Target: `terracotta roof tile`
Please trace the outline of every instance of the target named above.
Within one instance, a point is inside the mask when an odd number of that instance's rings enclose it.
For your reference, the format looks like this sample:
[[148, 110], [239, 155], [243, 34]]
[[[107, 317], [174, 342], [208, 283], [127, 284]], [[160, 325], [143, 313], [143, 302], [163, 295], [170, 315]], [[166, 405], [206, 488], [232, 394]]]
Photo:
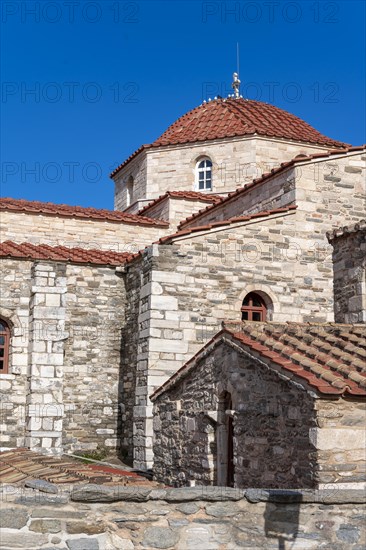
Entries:
[[24, 243], [18, 244], [11, 241], [6, 241], [0, 244], [0, 257], [6, 258], [16, 258], [36, 260], [49, 260], [74, 263], [101, 265], [118, 266], [124, 263], [134, 256], [129, 253], [119, 253], [111, 251], [105, 251], [93, 249], [70, 248], [62, 246], [57, 246], [53, 247], [44, 244], [36, 245], [29, 243]]
[[[256, 322], [244, 322], [240, 323], [226, 322], [223, 330], [219, 333], [199, 352], [164, 384], [154, 392], [151, 398], [153, 400], [177, 383], [193, 369], [205, 350], [218, 345], [223, 341], [228, 341], [232, 340], [247, 347], [256, 356], [269, 363], [276, 370], [290, 378], [297, 377], [299, 381], [303, 380], [311, 388], [315, 388], [320, 394], [331, 395], [344, 395], [362, 397], [366, 397], [366, 363], [354, 358], [355, 354], [363, 353], [366, 339], [366, 325], [344, 325], [332, 323], [326, 324]], [[332, 339], [332, 345], [327, 346], [327, 353], [323, 352], [323, 342]], [[351, 341], [357, 350], [345, 350]]]
[[149, 486], [153, 487], [158, 485], [157, 483], [148, 481], [134, 472], [126, 470], [117, 466], [113, 468], [104, 465], [84, 464], [72, 458], [68, 457], [56, 458], [39, 453], [23, 448], [18, 448], [7, 451], [0, 452], [0, 479], [1, 483], [19, 483], [34, 479], [39, 479], [58, 484], [85, 483], [85, 482], [101, 484], [106, 484], [111, 483], [125, 486], [134, 485]]
[[254, 100], [226, 98], [228, 99], [219, 99], [200, 105], [182, 116], [176, 121], [156, 140], [150, 145], [143, 145], [111, 173], [112, 178], [125, 166], [142, 151], [154, 147], [173, 145], [251, 135], [257, 135], [271, 137], [332, 147], [344, 147], [348, 145], [325, 136], [301, 119], [290, 113], [272, 105]]
[[137, 212], [137, 215], [140, 216], [145, 212], [160, 202], [170, 197], [177, 199], [189, 200], [206, 202], [212, 204], [216, 204], [222, 201], [222, 197], [212, 194], [198, 192], [192, 191], [169, 191], [154, 200], [149, 203]]
[[18, 199], [6, 198], [0, 198], [0, 211], [9, 211], [31, 213], [46, 215], [51, 215], [70, 218], [71, 217], [97, 220], [132, 224], [141, 225], [151, 225], [163, 227], [170, 226], [167, 222], [146, 217], [129, 214], [122, 212], [103, 209], [88, 208], [77, 206], [72, 206], [61, 204], [48, 203], [36, 201], [30, 201]]
[[[309, 162], [316, 158], [325, 158], [337, 155], [344, 155], [348, 153], [353, 153], [366, 150], [366, 145], [362, 145], [363, 146], [349, 147], [328, 151], [323, 153], [308, 155], [299, 155], [289, 161], [281, 163], [278, 167], [271, 170], [271, 172], [264, 174], [260, 177], [230, 193], [225, 197], [221, 198], [220, 202], [216, 204], [210, 205], [191, 215], [181, 222], [178, 228], [183, 228], [194, 220], [198, 219], [203, 216], [225, 205], [232, 200], [236, 200], [237, 197], [250, 191], [257, 186], [295, 165], [304, 162]], [[366, 222], [361, 221], [354, 226], [354, 230], [363, 229]], [[330, 241], [335, 236], [332, 232], [328, 232], [327, 236]], [[342, 229], [346, 231], [347, 227]]]
[[205, 225], [199, 225], [185, 229], [183, 228], [175, 233], [171, 235], [165, 236], [159, 239], [158, 244], [167, 244], [171, 242], [178, 237], [187, 235], [203, 231], [207, 231], [214, 228], [232, 224], [237, 223], [249, 221], [267, 217], [272, 215], [291, 212], [297, 209], [297, 205], [291, 205], [283, 208], [279, 208], [272, 210], [267, 210], [244, 216], [239, 216], [224, 220], [217, 221], [211, 222]]
[[202, 141], [255, 134], [331, 146], [344, 146], [344, 143], [331, 139], [323, 135], [304, 121], [288, 112], [266, 103], [244, 99], [229, 99], [219, 99], [200, 105], [184, 115], [175, 122], [154, 142], [153, 146], [180, 144], [182, 143]]

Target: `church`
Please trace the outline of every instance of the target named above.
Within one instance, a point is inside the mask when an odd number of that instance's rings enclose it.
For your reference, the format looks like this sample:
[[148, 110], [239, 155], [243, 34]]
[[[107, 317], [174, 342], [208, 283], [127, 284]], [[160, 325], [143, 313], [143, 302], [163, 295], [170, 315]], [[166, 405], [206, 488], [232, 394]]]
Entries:
[[55, 455], [100, 452], [107, 456], [117, 456], [140, 470], [154, 469], [155, 478], [171, 485], [205, 484], [260, 487], [318, 487], [336, 483], [344, 488], [365, 485], [364, 426], [366, 388], [366, 279], [365, 204], [366, 146], [353, 146], [327, 137], [301, 119], [273, 105], [241, 98], [234, 78], [234, 95], [205, 102], [179, 118], [154, 142], [140, 147], [111, 173], [115, 186], [114, 211], [8, 198], [1, 198], [1, 278], [0, 335], [1, 448], [24, 447]]

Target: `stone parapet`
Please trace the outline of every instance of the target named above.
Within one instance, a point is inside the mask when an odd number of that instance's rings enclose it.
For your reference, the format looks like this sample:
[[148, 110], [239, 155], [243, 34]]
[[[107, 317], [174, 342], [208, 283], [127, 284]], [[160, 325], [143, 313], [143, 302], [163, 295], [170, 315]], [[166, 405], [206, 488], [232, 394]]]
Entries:
[[3, 489], [2, 508], [0, 514], [2, 527], [1, 540], [3, 550], [14, 548], [27, 550], [53, 547], [65, 550], [132, 550], [141, 548], [152, 549], [190, 550], [201, 549], [219, 550], [225, 548], [232, 550], [243, 547], [259, 550], [277, 547], [299, 550], [324, 548], [342, 550], [362, 550], [365, 544], [364, 517], [360, 509], [366, 500], [363, 492], [326, 490], [322, 491], [291, 490], [285, 491], [248, 489], [242, 490], [214, 487], [199, 487], [180, 489], [160, 489], [93, 486], [64, 490], [57, 495], [50, 496], [17, 487], [8, 486]]

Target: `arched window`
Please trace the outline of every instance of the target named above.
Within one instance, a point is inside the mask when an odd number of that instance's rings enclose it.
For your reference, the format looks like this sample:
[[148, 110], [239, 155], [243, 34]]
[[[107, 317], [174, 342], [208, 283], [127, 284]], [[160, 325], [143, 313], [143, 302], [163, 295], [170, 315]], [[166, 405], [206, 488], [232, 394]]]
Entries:
[[241, 310], [242, 314], [242, 320], [255, 321], [265, 321], [267, 316], [267, 308], [265, 303], [262, 297], [258, 293], [251, 292], [245, 297], [243, 301]]
[[5, 374], [8, 372], [9, 352], [10, 334], [10, 330], [8, 324], [4, 320], [0, 318], [0, 374]]
[[212, 190], [212, 162], [209, 158], [205, 158], [198, 161], [196, 165], [196, 191], [203, 191]]
[[126, 198], [126, 203], [127, 207], [131, 205], [133, 201], [133, 192], [134, 180], [132, 176], [130, 176], [127, 181], [126, 190], [127, 191]]

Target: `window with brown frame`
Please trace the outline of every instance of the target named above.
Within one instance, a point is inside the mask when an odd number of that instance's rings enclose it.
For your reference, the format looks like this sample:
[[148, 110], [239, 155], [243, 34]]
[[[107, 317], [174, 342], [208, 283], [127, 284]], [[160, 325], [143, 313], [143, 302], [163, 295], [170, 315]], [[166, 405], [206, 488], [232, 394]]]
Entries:
[[267, 316], [267, 308], [265, 303], [261, 296], [256, 293], [250, 293], [244, 298], [241, 310], [242, 314], [242, 320], [255, 321], [265, 321]]
[[8, 373], [9, 348], [10, 338], [10, 330], [8, 324], [2, 319], [0, 319], [0, 374], [4, 374]]

